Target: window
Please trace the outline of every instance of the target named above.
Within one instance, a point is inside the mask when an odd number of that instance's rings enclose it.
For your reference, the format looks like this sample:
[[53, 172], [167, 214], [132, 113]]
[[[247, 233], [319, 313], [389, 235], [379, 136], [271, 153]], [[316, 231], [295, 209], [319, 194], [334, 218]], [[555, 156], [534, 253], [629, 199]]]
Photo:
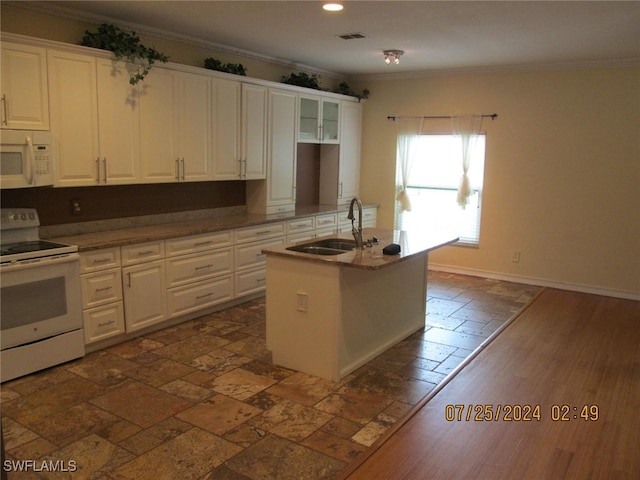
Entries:
[[397, 228], [404, 230], [423, 230], [429, 232], [437, 232], [450, 233], [460, 237], [460, 244], [477, 245], [479, 240], [486, 136], [482, 134], [477, 137], [477, 141], [471, 142], [472, 146], [468, 175], [472, 191], [468, 204], [463, 209], [457, 202], [457, 193], [462, 174], [462, 155], [460, 137], [449, 134], [428, 134], [416, 136], [412, 148], [416, 152], [409, 172], [407, 190], [412, 206], [411, 211], [398, 212], [396, 216]]

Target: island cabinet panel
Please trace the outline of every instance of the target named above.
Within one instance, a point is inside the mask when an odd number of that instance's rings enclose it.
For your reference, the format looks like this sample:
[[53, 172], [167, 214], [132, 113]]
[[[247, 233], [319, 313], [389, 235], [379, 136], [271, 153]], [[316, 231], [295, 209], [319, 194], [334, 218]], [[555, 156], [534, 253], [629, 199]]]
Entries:
[[424, 327], [426, 308], [426, 271], [427, 253], [423, 252], [388, 267], [374, 270], [345, 267], [327, 262], [316, 262], [273, 255], [267, 255], [267, 348], [272, 351], [274, 364], [337, 381], [400, 341]]

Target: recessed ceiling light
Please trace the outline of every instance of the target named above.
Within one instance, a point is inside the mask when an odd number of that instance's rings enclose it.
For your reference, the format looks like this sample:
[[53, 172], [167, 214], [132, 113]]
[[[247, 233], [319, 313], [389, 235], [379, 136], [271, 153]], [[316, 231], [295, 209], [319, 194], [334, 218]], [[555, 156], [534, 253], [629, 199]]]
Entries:
[[343, 9], [343, 5], [336, 3], [325, 3], [322, 8], [327, 11], [334, 11], [332, 12], [344, 10]]

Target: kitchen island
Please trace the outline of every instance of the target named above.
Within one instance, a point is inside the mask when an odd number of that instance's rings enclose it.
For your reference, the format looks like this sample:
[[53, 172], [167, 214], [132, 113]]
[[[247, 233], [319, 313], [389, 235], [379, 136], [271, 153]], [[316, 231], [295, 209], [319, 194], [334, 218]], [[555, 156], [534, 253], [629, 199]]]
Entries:
[[[356, 249], [335, 255], [319, 255], [290, 250], [285, 246], [263, 249], [267, 257], [266, 306], [267, 347], [272, 353], [275, 364], [331, 380], [338, 381], [365, 363], [408, 336], [425, 327], [428, 252], [456, 242], [457, 238], [449, 236], [430, 236], [411, 232], [364, 228], [363, 239], [376, 237], [380, 242], [362, 250]], [[401, 251], [396, 255], [383, 255], [383, 248], [392, 243], [400, 245]], [[342, 234], [334, 237], [351, 240], [350, 234]]]

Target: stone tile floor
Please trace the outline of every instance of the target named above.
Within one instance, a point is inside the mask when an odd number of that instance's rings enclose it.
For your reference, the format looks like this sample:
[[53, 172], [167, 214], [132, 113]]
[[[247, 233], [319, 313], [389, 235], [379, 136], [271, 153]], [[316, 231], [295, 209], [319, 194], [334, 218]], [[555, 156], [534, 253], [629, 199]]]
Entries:
[[375, 440], [425, 396], [493, 332], [536, 295], [538, 287], [445, 273], [429, 272], [426, 327], [337, 383], [272, 365], [265, 344], [265, 306], [262, 298], [87, 355], [82, 359], [2, 384], [2, 424], [8, 461], [34, 461], [30, 463], [10, 463], [9, 479], [53, 478], [134, 479], [255, 479], [330, 479], [373, 444]]

